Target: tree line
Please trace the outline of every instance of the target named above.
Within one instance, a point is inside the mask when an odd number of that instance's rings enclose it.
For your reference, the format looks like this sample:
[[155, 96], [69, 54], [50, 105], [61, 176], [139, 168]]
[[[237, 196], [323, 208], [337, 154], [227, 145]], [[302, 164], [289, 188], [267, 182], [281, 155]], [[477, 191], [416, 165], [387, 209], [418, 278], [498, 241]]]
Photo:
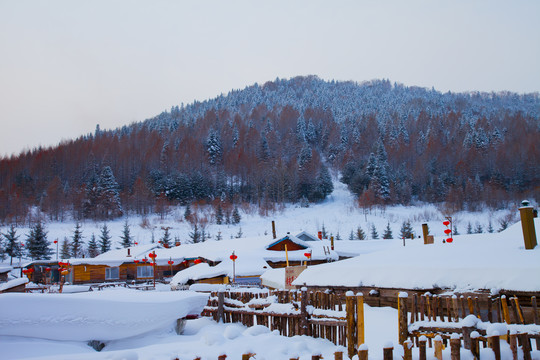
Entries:
[[393, 84], [384, 79], [365, 83], [324, 81], [314, 77], [299, 77], [288, 80], [277, 79], [261, 86], [257, 84], [207, 101], [174, 107], [154, 118], [117, 129], [104, 131], [97, 127], [94, 133], [47, 148], [37, 148], [0, 160], [0, 222], [20, 224], [35, 222], [35, 208], [54, 221], [70, 218], [103, 221], [130, 214], [166, 213], [172, 205], [208, 204], [230, 215], [235, 206], [245, 203], [257, 204], [264, 213], [286, 203], [306, 204], [324, 200], [333, 190], [332, 177], [338, 177], [357, 195], [359, 206], [366, 207], [381, 204], [410, 204], [417, 201], [445, 204], [454, 211], [465, 209], [473, 210], [485, 205], [498, 209], [522, 197], [537, 198], [540, 173], [540, 152], [537, 142], [540, 131], [540, 102], [538, 94], [442, 93], [432, 90]]

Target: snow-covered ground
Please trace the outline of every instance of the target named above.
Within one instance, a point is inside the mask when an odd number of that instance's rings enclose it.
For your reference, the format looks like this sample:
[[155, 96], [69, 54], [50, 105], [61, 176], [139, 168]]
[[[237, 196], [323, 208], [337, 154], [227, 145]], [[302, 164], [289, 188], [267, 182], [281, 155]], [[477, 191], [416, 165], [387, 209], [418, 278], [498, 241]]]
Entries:
[[[199, 247], [185, 246], [192, 228], [183, 218], [183, 207], [173, 211], [162, 221], [155, 215], [144, 221], [136, 217], [128, 218], [132, 235], [141, 248], [141, 254], [146, 253], [153, 237], [157, 243], [163, 232], [162, 227], [171, 227], [171, 235], [180, 239], [184, 245], [170, 251], [179, 252], [178, 258], [203, 253], [212, 258], [224, 260], [223, 271], [229, 271], [228, 257], [233, 243], [240, 260], [262, 269], [264, 264], [258, 259], [248, 259], [250, 246], [257, 253], [271, 238], [271, 220], [276, 220], [278, 236], [306, 231], [315, 234], [324, 227], [328, 233], [344, 239], [336, 242], [336, 252], [359, 256], [350, 260], [314, 266], [304, 273], [298, 283], [320, 281], [348, 286], [370, 285], [408, 287], [442, 285], [458, 288], [482, 287], [490, 289], [520, 287], [538, 291], [540, 287], [536, 274], [540, 273], [539, 249], [523, 251], [521, 228], [519, 223], [500, 233], [454, 236], [454, 244], [443, 244], [444, 216], [436, 207], [429, 205], [418, 207], [391, 207], [364, 212], [355, 205], [353, 198], [342, 184], [336, 183], [336, 189], [329, 199], [308, 208], [290, 206], [267, 217], [260, 216], [255, 210], [243, 209], [241, 223], [237, 225], [208, 225], [207, 230], [213, 239]], [[229, 359], [237, 359], [245, 352], [257, 353], [256, 359], [287, 359], [298, 356], [303, 360], [310, 359], [313, 354], [320, 353], [329, 360], [338, 349], [328, 341], [301, 336], [285, 338], [261, 326], [247, 328], [237, 324], [217, 324], [208, 319], [188, 320], [184, 335], [177, 335], [174, 330], [174, 321], [200, 307], [206, 298], [189, 292], [170, 292], [168, 286], [155, 291], [146, 292], [120, 289], [78, 294], [0, 294], [0, 359], [38, 358], [45, 359], [170, 359], [192, 360], [199, 355], [204, 359], [216, 359], [219, 354], [227, 354]], [[371, 308], [365, 305], [366, 343], [370, 350], [370, 359], [382, 359], [382, 347], [390, 341], [397, 345], [397, 312], [389, 308]], [[401, 240], [369, 240], [371, 226], [375, 225], [380, 237], [389, 223], [395, 238], [399, 237], [400, 228], [404, 220], [410, 220], [416, 234], [421, 234], [421, 223], [429, 223], [430, 234], [435, 234], [435, 245], [424, 246], [421, 239], [408, 240], [404, 248]], [[473, 227], [481, 225], [486, 232], [489, 220], [496, 230], [502, 217], [518, 219], [517, 208], [493, 213], [459, 213], [451, 215], [460, 233], [464, 234], [469, 221]], [[75, 226], [73, 220], [62, 223], [47, 223], [48, 240], [71, 238]], [[107, 223], [114, 242], [113, 247], [118, 247], [125, 219], [119, 219]], [[88, 241], [93, 232], [98, 238], [102, 224], [86, 221], [82, 226], [84, 240]], [[368, 237], [369, 241], [348, 241], [349, 234], [360, 226]], [[87, 345], [87, 340], [100, 340], [107, 344], [101, 353]], [[234, 239], [241, 229], [244, 238], [261, 239], [261, 243], [246, 245], [247, 239]], [[17, 232], [24, 241], [29, 228], [18, 228]], [[414, 264], [423, 263], [422, 278]], [[540, 352], [534, 352], [533, 357], [540, 360]], [[519, 277], [524, 272], [530, 272], [530, 277]], [[224, 240], [215, 242], [218, 232]], [[396, 347], [395, 357], [400, 359], [400, 352]]]

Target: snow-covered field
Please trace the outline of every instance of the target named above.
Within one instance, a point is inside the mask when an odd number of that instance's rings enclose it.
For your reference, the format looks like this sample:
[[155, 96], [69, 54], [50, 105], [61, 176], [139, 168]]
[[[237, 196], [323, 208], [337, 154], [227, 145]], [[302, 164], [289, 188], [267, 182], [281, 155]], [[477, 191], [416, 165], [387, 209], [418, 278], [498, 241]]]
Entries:
[[[540, 250], [523, 251], [520, 223], [513, 225], [504, 232], [454, 236], [454, 244], [443, 244], [444, 216], [436, 207], [428, 205], [417, 207], [391, 207], [365, 212], [355, 206], [353, 198], [342, 184], [336, 183], [336, 190], [325, 202], [305, 208], [290, 206], [265, 218], [250, 209], [244, 209], [240, 225], [209, 225], [206, 229], [213, 239], [201, 245], [210, 258], [212, 252], [224, 255], [222, 260], [228, 260], [229, 244], [243, 244], [247, 239], [233, 240], [241, 230], [244, 238], [271, 239], [271, 221], [275, 219], [279, 236], [304, 230], [315, 234], [324, 227], [328, 233], [343, 238], [335, 244], [340, 253], [359, 254], [357, 258], [311, 267], [297, 280], [315, 285], [337, 284], [347, 286], [370, 285], [408, 287], [446, 286], [458, 289], [483, 288], [495, 290], [500, 288], [540, 290]], [[330, 360], [337, 348], [329, 341], [302, 336], [285, 338], [261, 326], [247, 328], [237, 324], [218, 324], [206, 318], [188, 321], [183, 335], [177, 335], [174, 329], [176, 319], [197, 311], [206, 303], [206, 296], [190, 292], [171, 292], [167, 286], [148, 292], [120, 289], [78, 294], [0, 294], [0, 359], [39, 358], [44, 359], [172, 359], [191, 360], [199, 356], [203, 359], [217, 359], [218, 355], [227, 354], [229, 359], [239, 359], [243, 353], [256, 353], [256, 359], [289, 359], [297, 356], [304, 360], [318, 353]], [[372, 308], [365, 305], [366, 343], [370, 350], [370, 359], [382, 359], [382, 347], [389, 342], [397, 344], [397, 312], [390, 308]], [[182, 218], [183, 208], [178, 208], [162, 220], [155, 216], [149, 217], [144, 227], [142, 218], [128, 217], [132, 235], [140, 246], [159, 240], [163, 232], [162, 227], [171, 227], [171, 235], [186, 243], [192, 227]], [[400, 228], [404, 220], [410, 220], [416, 234], [421, 234], [421, 223], [429, 223], [430, 234], [435, 234], [435, 245], [424, 246], [421, 239], [408, 240], [404, 248], [401, 240], [370, 240], [370, 229], [374, 224], [380, 236], [389, 223], [395, 238], [399, 237]], [[451, 214], [460, 233], [464, 234], [469, 222], [473, 228], [480, 224], [486, 232], [489, 221], [496, 230], [502, 217], [518, 219], [517, 209], [507, 211]], [[62, 223], [47, 223], [48, 240], [71, 238], [75, 226], [73, 220]], [[107, 223], [113, 237], [114, 246], [118, 248], [125, 218]], [[82, 224], [84, 240], [88, 241], [93, 232], [98, 238], [102, 224], [89, 221]], [[368, 237], [369, 241], [348, 241], [349, 234], [360, 226]], [[107, 345], [100, 353], [87, 346], [88, 340], [99, 340]], [[17, 228], [23, 242], [28, 228]], [[246, 246], [246, 254], [240, 253], [239, 260], [250, 256]], [[400, 358], [400, 350], [396, 346], [395, 359]], [[533, 352], [533, 358], [540, 359], [540, 352]], [[224, 240], [215, 243], [218, 232]], [[530, 273], [530, 277], [519, 276], [525, 272]], [[193, 246], [185, 246], [186, 250], [193, 251]], [[443, 353], [449, 357], [449, 348]]]

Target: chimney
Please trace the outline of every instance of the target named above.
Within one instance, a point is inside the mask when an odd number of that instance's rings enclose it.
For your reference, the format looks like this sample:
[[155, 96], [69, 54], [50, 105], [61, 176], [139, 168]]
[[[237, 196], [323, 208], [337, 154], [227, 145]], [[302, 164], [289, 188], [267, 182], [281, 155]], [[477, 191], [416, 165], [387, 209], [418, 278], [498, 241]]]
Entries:
[[131, 257], [130, 250], [130, 248], [127, 248], [127, 257]]
[[319, 240], [322, 240], [322, 231], [318, 231], [318, 236]]

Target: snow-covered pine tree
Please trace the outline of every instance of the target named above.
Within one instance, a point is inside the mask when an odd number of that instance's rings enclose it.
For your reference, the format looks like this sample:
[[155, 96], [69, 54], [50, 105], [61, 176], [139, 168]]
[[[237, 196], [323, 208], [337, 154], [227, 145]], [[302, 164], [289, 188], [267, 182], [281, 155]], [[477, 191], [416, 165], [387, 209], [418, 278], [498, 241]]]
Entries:
[[350, 241], [354, 240], [354, 232], [351, 228], [351, 232], [350, 232], [348, 240], [350, 240]]
[[190, 220], [192, 214], [189, 202], [186, 206], [184, 213], [184, 219], [188, 221]]
[[129, 225], [127, 220], [126, 218], [123, 229], [122, 234], [120, 237], [122, 241], [121, 240], [121, 245], [125, 248], [127, 248], [131, 246], [132, 244], [132, 237], [131, 237]]
[[400, 238], [411, 239], [411, 238], [413, 235], [413, 230], [411, 224], [409, 220], [405, 220], [407, 221], [403, 221], [400, 231]]
[[488, 233], [492, 233], [494, 232], [494, 228], [493, 228], [491, 220], [489, 220], [488, 227], [487, 229]]
[[382, 236], [383, 239], [392, 239], [393, 237], [392, 230], [391, 230], [389, 222], [388, 222], [384, 232]]
[[52, 251], [49, 247], [49, 243], [47, 240], [47, 233], [45, 230], [42, 222], [38, 221], [37, 223], [32, 226], [28, 235], [26, 245], [27, 250], [30, 257], [34, 260], [49, 260], [52, 253]]
[[478, 234], [483, 233], [483, 228], [481, 224], [477, 223], [475, 230], [475, 233]]
[[82, 257], [82, 251], [83, 249], [81, 225], [77, 221], [71, 243], [71, 257], [75, 258]]
[[363, 229], [362, 229], [359, 225], [356, 231], [356, 239], [359, 240], [364, 240], [366, 239], [366, 235]]
[[472, 224], [469, 222], [467, 226], [467, 234], [472, 234], [473, 232], [472, 228]]
[[216, 211], [215, 219], [216, 217], [216, 224], [220, 225], [223, 223], [224, 217], [223, 208], [222, 210], [221, 202], [219, 202]]
[[379, 237], [378, 233], [374, 224], [372, 224], [371, 229], [371, 238], [374, 239], [378, 239]]
[[98, 184], [99, 200], [99, 207], [102, 218], [108, 219], [120, 216], [124, 213], [123, 212], [119, 194], [119, 187], [110, 166], [105, 166], [100, 175]]
[[163, 236], [160, 240], [163, 247], [168, 248], [170, 247], [170, 243], [171, 237], [169, 231], [170, 228], [168, 227], [163, 227], [164, 232]]
[[7, 232], [3, 235], [6, 241], [6, 243], [4, 246], [6, 254], [10, 257], [10, 265], [14, 264], [13, 263], [13, 258], [21, 255], [21, 251], [20, 246], [18, 241], [19, 235], [16, 234], [15, 224], [11, 224]]
[[192, 225], [192, 232], [189, 233], [189, 236], [192, 242], [193, 243], [197, 243], [201, 242], [201, 235], [196, 222], [193, 222]]
[[100, 241], [99, 240], [100, 253], [104, 253], [110, 250], [111, 246], [111, 237], [108, 229], [107, 224], [104, 224], [101, 230]]
[[61, 258], [65, 259], [69, 259], [71, 256], [71, 245], [67, 237], [66, 238], [65, 236], [60, 249], [60, 254]]
[[218, 164], [221, 162], [223, 150], [220, 138], [218, 132], [212, 129], [209, 133], [206, 144], [206, 149], [208, 154], [209, 162], [212, 165]]
[[241, 220], [241, 217], [239, 212], [238, 207], [235, 206], [232, 215], [232, 223], [235, 224], [239, 224]]
[[91, 237], [88, 243], [88, 255], [92, 258], [97, 257], [95, 256], [99, 255], [99, 250], [98, 246], [94, 233], [92, 233]]

